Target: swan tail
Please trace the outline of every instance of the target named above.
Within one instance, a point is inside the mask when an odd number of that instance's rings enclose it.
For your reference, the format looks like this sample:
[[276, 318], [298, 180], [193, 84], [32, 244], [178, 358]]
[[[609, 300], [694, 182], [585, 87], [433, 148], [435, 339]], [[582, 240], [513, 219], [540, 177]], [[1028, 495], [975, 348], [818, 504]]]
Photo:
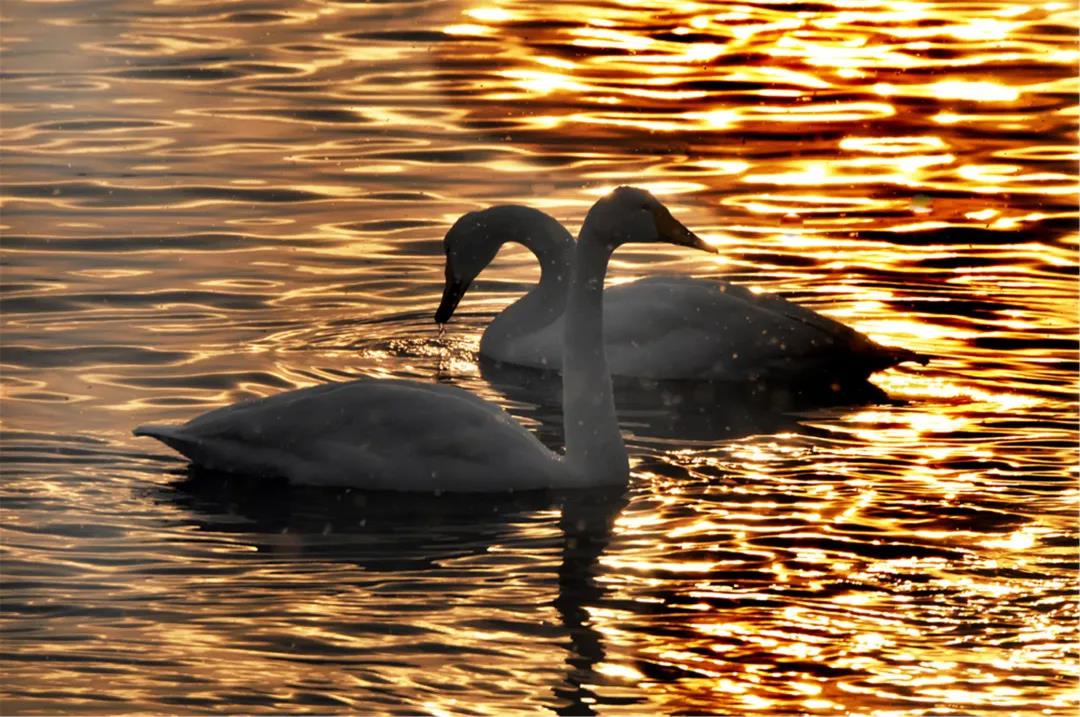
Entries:
[[888, 368], [903, 363], [913, 362], [924, 366], [928, 364], [931, 356], [902, 348], [886, 346], [880, 346], [881, 351], [880, 356], [882, 363], [881, 368]]
[[199, 441], [185, 434], [182, 426], [176, 426], [147, 424], [136, 427], [133, 431], [133, 435], [151, 437], [156, 439], [167, 445], [188, 458], [194, 459], [199, 447]]
[[246, 443], [218, 435], [199, 435], [185, 425], [160, 425], [149, 424], [135, 427], [133, 435], [152, 437], [178, 452], [197, 467], [223, 473], [245, 475], [264, 478], [278, 478], [295, 479], [299, 482], [318, 483], [319, 475], [311, 475], [305, 462], [283, 450], [267, 445]]

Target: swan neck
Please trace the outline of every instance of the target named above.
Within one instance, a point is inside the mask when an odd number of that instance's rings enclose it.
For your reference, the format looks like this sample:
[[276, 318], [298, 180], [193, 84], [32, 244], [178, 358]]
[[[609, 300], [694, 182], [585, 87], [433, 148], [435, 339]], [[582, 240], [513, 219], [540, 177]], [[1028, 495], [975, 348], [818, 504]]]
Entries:
[[610, 246], [589, 227], [587, 222], [576, 245], [564, 323], [563, 386], [564, 428], [568, 468], [586, 485], [625, 483], [629, 473], [627, 453], [619, 429], [615, 410], [612, 383], [606, 359], [603, 337], [603, 286], [611, 251]]
[[563, 314], [566, 303], [566, 290], [570, 280], [573, 245], [573, 239], [559, 223], [553, 219], [546, 217], [518, 234], [504, 238], [503, 242], [516, 242], [527, 248], [539, 260], [541, 271], [540, 281], [528, 293], [501, 312], [490, 324], [484, 335], [484, 342], [510, 342], [520, 337], [530, 335], [542, 329]]
[[566, 288], [570, 280], [571, 263], [573, 259], [574, 241], [567, 231], [555, 220], [547, 218], [542, 225], [515, 240], [527, 248], [538, 260], [541, 270], [541, 278], [534, 290], [544, 290], [558, 305], [558, 311], [555, 316], [561, 315], [565, 307], [566, 299]]

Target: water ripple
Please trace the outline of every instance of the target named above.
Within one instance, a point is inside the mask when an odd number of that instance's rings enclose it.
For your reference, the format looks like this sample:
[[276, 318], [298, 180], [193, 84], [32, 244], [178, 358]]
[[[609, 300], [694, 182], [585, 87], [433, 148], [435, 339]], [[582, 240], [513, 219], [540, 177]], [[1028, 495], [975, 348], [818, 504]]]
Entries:
[[[887, 714], [1075, 712], [1077, 355], [1075, 10], [1066, 3], [764, 3], [491, 2], [477, 7], [421, 2], [237, 3], [24, 3], [5, 6], [0, 137], [3, 141], [0, 423], [0, 549], [5, 569], [0, 692], [7, 712], [572, 713]], [[477, 361], [478, 338], [490, 318], [537, 279], [536, 263], [522, 247], [506, 247], [442, 334], [431, 318], [443, 285], [441, 237], [460, 214], [494, 203], [526, 203], [549, 211], [574, 232], [596, 196], [623, 182], [648, 187], [721, 253], [689, 256], [682, 249], [625, 247], [611, 263], [614, 282], [662, 272], [721, 277], [785, 295], [887, 342], [930, 354], [930, 366], [892, 369], [856, 395], [811, 396], [794, 389], [616, 385], [616, 401], [634, 465], [630, 486], [618, 495], [401, 496], [247, 483], [190, 471], [168, 450], [129, 437], [138, 422], [185, 420], [201, 410], [324, 381], [384, 376], [453, 382], [505, 407], [555, 450], [562, 446], [559, 379]]]

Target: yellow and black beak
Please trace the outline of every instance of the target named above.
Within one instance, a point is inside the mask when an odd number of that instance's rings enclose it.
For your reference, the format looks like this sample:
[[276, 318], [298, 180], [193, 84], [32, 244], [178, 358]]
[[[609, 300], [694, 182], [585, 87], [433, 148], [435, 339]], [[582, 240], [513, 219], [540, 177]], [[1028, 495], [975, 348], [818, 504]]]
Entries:
[[471, 281], [467, 280], [459, 280], [452, 276], [451, 272], [447, 271], [442, 299], [434, 317], [435, 321], [439, 324], [446, 324], [450, 320], [460, 301], [469, 288]]
[[677, 220], [671, 214], [666, 208], [659, 206], [651, 209], [659, 237], [665, 241], [675, 244], [703, 250], [712, 253], [716, 253], [717, 249], [703, 240]]

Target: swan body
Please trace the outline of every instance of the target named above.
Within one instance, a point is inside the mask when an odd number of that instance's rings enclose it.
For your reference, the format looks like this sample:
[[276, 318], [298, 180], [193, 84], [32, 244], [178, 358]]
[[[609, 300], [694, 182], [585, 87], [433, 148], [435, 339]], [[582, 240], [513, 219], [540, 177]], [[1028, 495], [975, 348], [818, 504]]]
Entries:
[[292, 483], [403, 491], [498, 491], [552, 488], [578, 488], [624, 484], [629, 473], [628, 460], [616, 418], [602, 338], [602, 285], [611, 252], [621, 243], [667, 241], [708, 250], [708, 246], [675, 220], [655, 198], [642, 190], [622, 187], [598, 201], [590, 211], [576, 246], [573, 270], [564, 295], [564, 409], [565, 455], [555, 454], [499, 407], [457, 387], [403, 380], [367, 379], [309, 387], [217, 409], [177, 426], [148, 425], [135, 428], [134, 435], [155, 437], [202, 467], [245, 475], [284, 477]]
[[[870, 374], [905, 361], [926, 362], [925, 358], [908, 350], [883, 346], [845, 325], [774, 294], [758, 294], [728, 281], [680, 276], [654, 276], [608, 288], [603, 295], [604, 341], [609, 369], [613, 375], [661, 380], [759, 381], [791, 382], [801, 380], [828, 381], [837, 377], [863, 380]], [[496, 316], [484, 331], [479, 354], [494, 361], [539, 369], [561, 370], [564, 296], [573, 258], [573, 240], [559, 222], [543, 212], [523, 206], [506, 205], [464, 215], [451, 229], [443, 242], [447, 257], [447, 282], [436, 319], [445, 324], [475, 276], [492, 260], [503, 242], [519, 242], [531, 250], [541, 262], [541, 280], [529, 293]]]
[[562, 460], [499, 407], [454, 386], [387, 379], [363, 379], [299, 389], [210, 411], [181, 426], [140, 426], [134, 434], [156, 437], [203, 467], [234, 474], [283, 476], [296, 484], [338, 486], [362, 485], [366, 489], [422, 491], [448, 485], [463, 491], [482, 491], [491, 486], [491, 467], [501, 467], [498, 489], [509, 490], [539, 486], [569, 487]]

